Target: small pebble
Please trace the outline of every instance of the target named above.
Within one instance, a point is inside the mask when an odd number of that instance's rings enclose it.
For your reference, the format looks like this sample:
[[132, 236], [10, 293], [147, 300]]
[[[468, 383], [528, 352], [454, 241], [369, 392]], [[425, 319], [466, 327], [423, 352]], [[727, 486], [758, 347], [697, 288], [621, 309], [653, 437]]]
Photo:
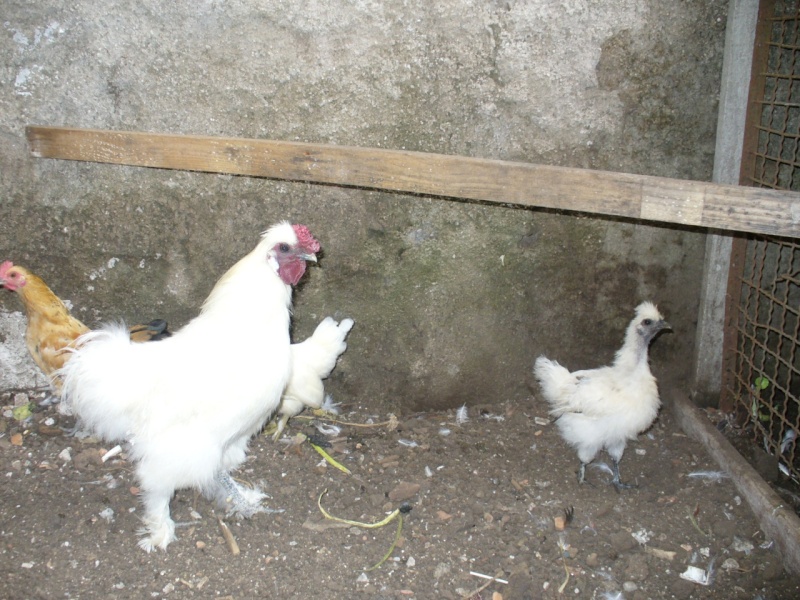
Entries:
[[623, 583], [623, 590], [626, 592], [633, 592], [637, 590], [638, 586], [635, 582], [631, 581], [627, 581]]
[[389, 499], [395, 502], [400, 501], [407, 500], [414, 496], [421, 488], [420, 484], [405, 482], [400, 482], [388, 495]]

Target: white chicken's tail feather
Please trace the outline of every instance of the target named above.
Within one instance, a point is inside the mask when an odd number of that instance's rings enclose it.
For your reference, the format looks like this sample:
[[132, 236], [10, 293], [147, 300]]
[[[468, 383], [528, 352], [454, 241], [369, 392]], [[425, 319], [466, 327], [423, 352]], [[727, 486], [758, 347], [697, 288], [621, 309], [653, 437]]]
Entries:
[[551, 414], [557, 416], [569, 410], [569, 401], [575, 386], [575, 378], [569, 371], [558, 363], [540, 355], [535, 362], [534, 373], [541, 386], [545, 398], [551, 407]]
[[107, 325], [101, 329], [89, 332], [78, 338], [73, 354], [58, 373], [63, 381], [61, 397], [65, 410], [71, 410], [89, 430], [110, 441], [126, 439], [131, 426], [131, 420], [137, 411], [137, 403], [141, 402], [141, 387], [143, 380], [135, 377], [144, 374], [147, 381], [151, 370], [146, 362], [146, 354], [141, 350], [156, 345], [131, 343], [128, 327], [121, 323]]
[[338, 358], [347, 348], [345, 339], [355, 323], [352, 319], [347, 318], [338, 323], [332, 317], [326, 317], [316, 328], [312, 336], [303, 342], [292, 346], [292, 350], [294, 354], [296, 363], [304, 365], [312, 369], [321, 378], [326, 378], [331, 372], [335, 366]]

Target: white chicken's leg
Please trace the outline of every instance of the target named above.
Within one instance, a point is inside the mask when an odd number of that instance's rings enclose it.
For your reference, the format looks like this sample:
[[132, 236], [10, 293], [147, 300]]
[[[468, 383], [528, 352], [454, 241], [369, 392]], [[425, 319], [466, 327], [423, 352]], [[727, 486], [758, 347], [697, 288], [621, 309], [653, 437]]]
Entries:
[[618, 443], [608, 448], [608, 452], [612, 460], [612, 465], [613, 475], [612, 484], [616, 487], [618, 491], [624, 489], [630, 489], [636, 487], [636, 485], [624, 483], [620, 480], [619, 463], [624, 452], [626, 444], [624, 440], [620, 443]]
[[172, 490], [146, 490], [143, 495], [143, 500], [145, 511], [143, 522], [145, 527], [137, 533], [146, 536], [138, 541], [138, 546], [149, 553], [156, 548], [166, 550], [167, 545], [176, 539], [175, 533], [175, 522], [170, 518], [169, 505], [172, 494]]

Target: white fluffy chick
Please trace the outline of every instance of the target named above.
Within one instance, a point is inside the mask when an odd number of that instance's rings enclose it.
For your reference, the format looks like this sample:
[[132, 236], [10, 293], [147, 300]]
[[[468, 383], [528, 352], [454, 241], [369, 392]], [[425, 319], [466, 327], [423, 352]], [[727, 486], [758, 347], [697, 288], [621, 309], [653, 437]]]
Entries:
[[550, 414], [557, 417], [556, 423], [564, 440], [576, 450], [581, 463], [578, 475], [579, 483], [584, 483], [586, 465], [590, 464], [600, 450], [605, 449], [613, 461], [613, 483], [618, 489], [633, 487], [620, 481], [619, 464], [627, 443], [652, 424], [658, 413], [660, 402], [656, 381], [649, 368], [648, 351], [650, 343], [660, 331], [671, 328], [652, 302], [644, 302], [636, 308], [636, 314], [627, 329], [624, 344], [618, 352], [612, 365], [590, 370], [582, 370], [571, 373], [558, 363], [541, 355], [535, 362], [534, 373], [539, 382], [545, 398], [551, 407]]
[[343, 319], [339, 324], [332, 317], [326, 317], [317, 327], [311, 337], [300, 343], [291, 345], [292, 370], [290, 379], [284, 391], [277, 414], [277, 428], [272, 438], [278, 440], [290, 419], [299, 414], [306, 408], [321, 408], [325, 397], [323, 380], [329, 376], [336, 364], [338, 357], [348, 348], [345, 339], [355, 322], [351, 319]]

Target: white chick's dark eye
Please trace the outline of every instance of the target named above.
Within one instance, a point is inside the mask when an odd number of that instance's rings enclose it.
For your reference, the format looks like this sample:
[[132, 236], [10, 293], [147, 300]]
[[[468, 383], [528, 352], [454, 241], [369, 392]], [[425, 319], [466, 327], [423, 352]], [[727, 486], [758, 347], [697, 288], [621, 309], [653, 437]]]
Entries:
[[650, 326], [651, 325], [653, 321], [652, 320], [648, 318], [648, 319], [643, 320], [642, 324], [646, 326]]
[[279, 247], [280, 251], [284, 253], [288, 253], [290, 250], [290, 249], [289, 245], [285, 243], [281, 243]]

